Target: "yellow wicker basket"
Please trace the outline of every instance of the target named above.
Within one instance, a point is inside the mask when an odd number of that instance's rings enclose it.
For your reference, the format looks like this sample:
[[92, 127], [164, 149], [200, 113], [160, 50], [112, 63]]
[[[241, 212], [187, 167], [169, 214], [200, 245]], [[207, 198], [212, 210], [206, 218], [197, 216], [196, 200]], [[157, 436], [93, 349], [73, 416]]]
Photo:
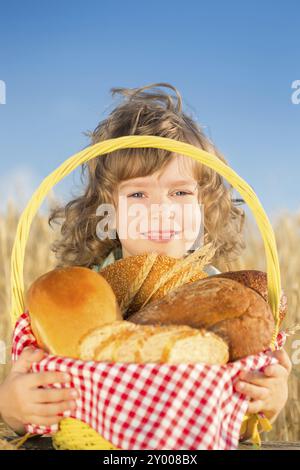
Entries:
[[[214, 170], [225, 178], [239, 193], [251, 209], [263, 239], [265, 250], [267, 270], [268, 292], [268, 301], [274, 316], [275, 327], [270, 347], [273, 348], [279, 329], [279, 313], [281, 285], [279, 264], [275, 238], [273, 230], [268, 218], [261, 204], [252, 188], [236, 172], [213, 155], [192, 145], [167, 138], [155, 136], [125, 136], [100, 142], [81, 151], [69, 158], [54, 171], [44, 179], [29, 201], [19, 220], [11, 257], [11, 284], [12, 304], [11, 315], [13, 325], [25, 308], [24, 297], [24, 286], [23, 273], [25, 250], [31, 224], [33, 219], [45, 197], [54, 185], [80, 165], [94, 158], [125, 148], [158, 148], [184, 155], [190, 157]], [[109, 442], [103, 438], [86, 423], [72, 418], [62, 418], [59, 430], [53, 437], [53, 444], [56, 449], [118, 449]], [[249, 417], [253, 421], [253, 416]]]

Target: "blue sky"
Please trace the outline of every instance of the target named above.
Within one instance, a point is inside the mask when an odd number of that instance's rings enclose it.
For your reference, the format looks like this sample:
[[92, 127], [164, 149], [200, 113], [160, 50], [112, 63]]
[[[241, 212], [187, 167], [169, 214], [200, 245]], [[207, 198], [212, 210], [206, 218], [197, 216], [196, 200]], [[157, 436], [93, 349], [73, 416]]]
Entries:
[[[0, 56], [0, 79], [6, 83], [6, 104], [0, 106], [0, 208], [4, 206], [8, 197], [14, 197], [23, 205], [43, 179], [67, 158], [89, 143], [83, 132], [92, 129], [104, 118], [116, 103], [109, 92], [112, 87], [138, 87], [157, 82], [168, 82], [175, 86], [183, 97], [185, 110], [194, 116], [223, 153], [233, 168], [252, 186], [270, 217], [282, 210], [299, 211], [300, 207], [300, 104], [292, 104], [292, 83], [300, 78], [300, 4], [296, 1], [275, 2], [266, 0], [246, 2], [236, 1], [150, 1], [42, 1], [1, 1]], [[75, 172], [54, 188], [66, 198], [79, 187], [79, 180]]]

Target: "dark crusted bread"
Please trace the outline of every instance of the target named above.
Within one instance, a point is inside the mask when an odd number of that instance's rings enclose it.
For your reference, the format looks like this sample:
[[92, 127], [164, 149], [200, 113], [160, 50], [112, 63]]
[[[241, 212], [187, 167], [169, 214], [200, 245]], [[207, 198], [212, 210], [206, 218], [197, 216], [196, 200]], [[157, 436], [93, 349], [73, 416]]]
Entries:
[[129, 317], [129, 321], [139, 324], [154, 324], [167, 325], [171, 324], [186, 325], [196, 328], [205, 328], [216, 333], [228, 342], [231, 361], [259, 352], [269, 347], [275, 326], [272, 312], [267, 302], [255, 291], [234, 280], [215, 276], [210, 276], [209, 278], [201, 279], [184, 285], [169, 292], [161, 299], [149, 303], [145, 307]]
[[[239, 282], [248, 287], [253, 289], [257, 292], [263, 297], [266, 302], [268, 302], [268, 294], [267, 277], [267, 273], [262, 271], [256, 270], [240, 270], [238, 271], [231, 271], [218, 274], [210, 277], [225, 277]], [[287, 314], [288, 305], [287, 302], [287, 298], [285, 292], [281, 289], [280, 303], [279, 310], [280, 324], [282, 323]]]

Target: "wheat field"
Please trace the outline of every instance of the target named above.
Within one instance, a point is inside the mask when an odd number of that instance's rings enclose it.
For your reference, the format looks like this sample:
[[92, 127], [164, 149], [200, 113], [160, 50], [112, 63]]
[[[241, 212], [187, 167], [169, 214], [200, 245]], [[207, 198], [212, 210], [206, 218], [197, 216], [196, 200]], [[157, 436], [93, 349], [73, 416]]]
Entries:
[[[282, 286], [288, 296], [288, 315], [283, 325], [283, 329], [300, 323], [300, 254], [299, 250], [300, 240], [300, 213], [291, 213], [287, 211], [280, 214], [272, 225], [275, 233], [280, 263]], [[10, 257], [18, 221], [20, 214], [13, 203], [8, 203], [5, 212], [0, 213], [0, 340], [5, 341], [7, 349], [6, 365], [0, 365], [0, 383], [3, 381], [11, 366], [10, 358], [11, 336], [12, 327], [10, 321]], [[51, 269], [55, 266], [55, 258], [50, 249], [50, 243], [59, 235], [49, 228], [46, 215], [37, 215], [32, 225], [26, 250], [24, 274], [25, 289], [40, 275]], [[294, 364], [289, 380], [289, 398], [285, 407], [275, 422], [271, 431], [263, 435], [263, 440], [290, 441], [300, 441], [300, 427], [299, 423], [300, 411], [300, 388], [299, 384], [300, 366]], [[246, 269], [257, 269], [266, 271], [264, 246], [257, 228], [253, 221], [247, 221], [245, 231], [247, 247], [242, 256], [233, 266], [233, 270]], [[297, 334], [289, 337], [285, 348], [291, 357], [293, 351], [294, 341], [297, 338]]]

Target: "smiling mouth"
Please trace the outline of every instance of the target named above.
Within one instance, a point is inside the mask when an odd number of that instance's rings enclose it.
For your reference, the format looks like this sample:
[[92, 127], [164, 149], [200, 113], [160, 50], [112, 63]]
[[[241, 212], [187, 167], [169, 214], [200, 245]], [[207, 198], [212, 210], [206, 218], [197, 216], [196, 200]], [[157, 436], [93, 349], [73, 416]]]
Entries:
[[179, 231], [160, 231], [156, 232], [145, 232], [140, 234], [147, 239], [152, 240], [161, 241], [165, 241], [173, 239], [175, 235], [179, 234], [181, 232]]

